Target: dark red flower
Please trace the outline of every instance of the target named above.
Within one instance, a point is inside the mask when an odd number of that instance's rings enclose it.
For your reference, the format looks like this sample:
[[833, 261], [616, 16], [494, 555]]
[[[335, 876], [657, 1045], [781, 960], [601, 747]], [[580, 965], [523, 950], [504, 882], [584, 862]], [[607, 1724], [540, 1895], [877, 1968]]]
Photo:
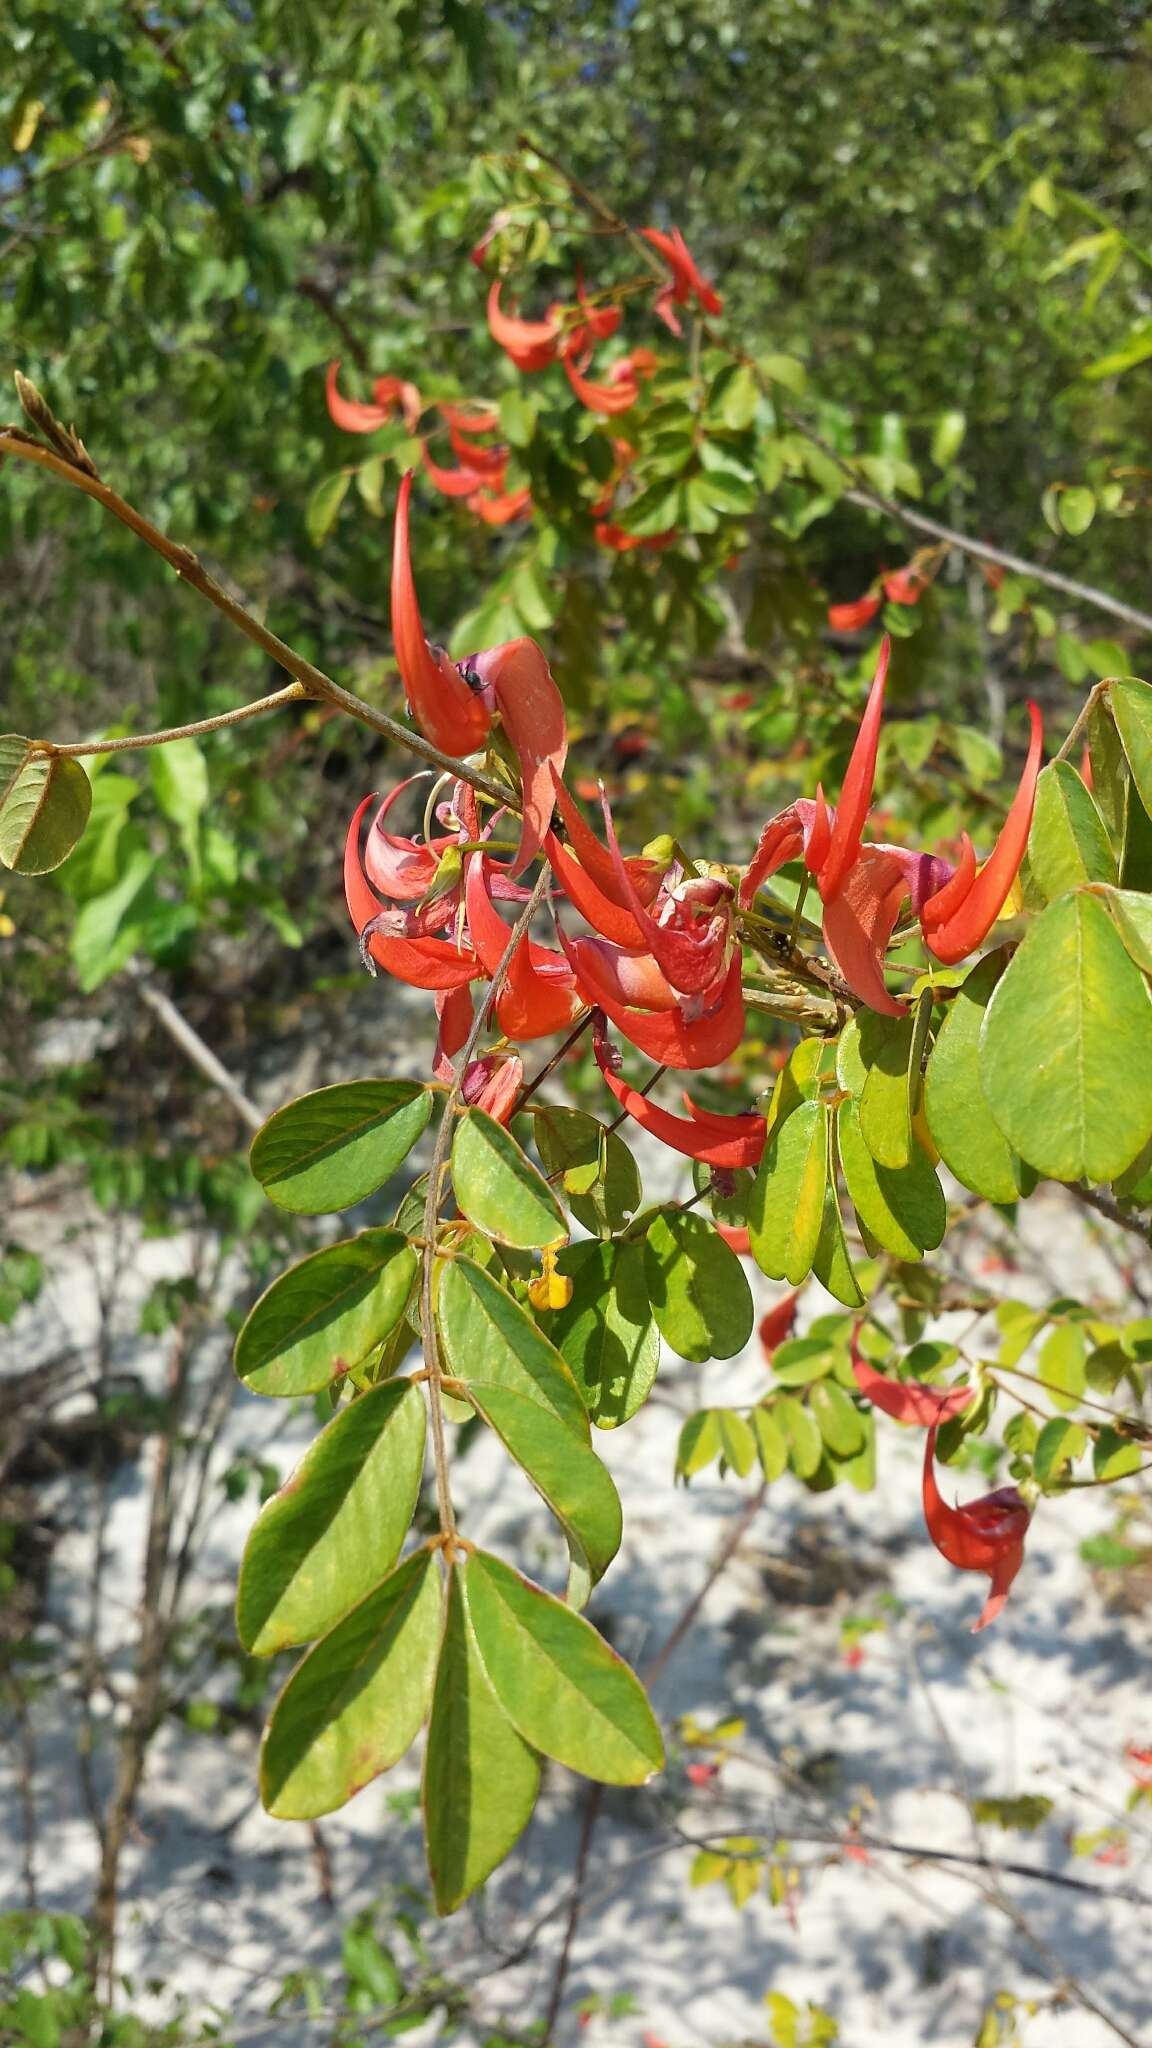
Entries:
[[1015, 1487], [1001, 1488], [962, 1507], [950, 1507], [940, 1495], [935, 1478], [934, 1461], [938, 1425], [933, 1422], [927, 1434], [923, 1474], [923, 1504], [928, 1531], [937, 1549], [955, 1568], [988, 1573], [991, 1583], [989, 1595], [972, 1631], [977, 1632], [998, 1618], [1023, 1561], [1025, 1540], [1030, 1521], [1030, 1511]]

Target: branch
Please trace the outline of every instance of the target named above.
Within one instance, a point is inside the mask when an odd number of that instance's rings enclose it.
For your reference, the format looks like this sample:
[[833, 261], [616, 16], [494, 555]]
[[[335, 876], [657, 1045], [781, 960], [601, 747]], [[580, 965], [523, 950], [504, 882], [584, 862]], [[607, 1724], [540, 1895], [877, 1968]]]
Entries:
[[203, 596], [272, 661], [301, 684], [306, 695], [329, 702], [433, 766], [464, 781], [495, 802], [518, 812], [519, 800], [509, 788], [430, 743], [423, 736], [353, 695], [275, 635], [224, 590], [201, 564], [195, 553], [170, 539], [101, 480], [73, 461], [36, 441], [17, 428], [0, 428], [0, 458], [7, 456], [46, 469], [95, 500], [169, 564], [181, 580]]
[[433, 1152], [424, 1211], [420, 1314], [422, 1345], [424, 1353], [441, 1535], [449, 1540], [455, 1536], [456, 1527], [449, 1482], [447, 1452], [441, 1396], [442, 1373], [432, 1296], [433, 1268], [441, 1187], [452, 1137], [455, 1112], [461, 1096], [467, 1070], [509, 966], [547, 890], [551, 869], [545, 860], [529, 898], [510, 931], [508, 941], [479, 1006], [461, 1054], [456, 1078], [447, 1096]]
[[171, 1000], [145, 978], [145, 971], [138, 964], [129, 970], [133, 976], [140, 999], [147, 1005], [182, 1052], [227, 1099], [245, 1124], [255, 1132], [266, 1120], [265, 1115], [243, 1091], [236, 1081]]
[[33, 750], [57, 757], [79, 758], [160, 746], [184, 738], [193, 737], [239, 723], [292, 701], [307, 700], [309, 693], [298, 680], [278, 691], [239, 707], [192, 723], [148, 734], [121, 736], [88, 742], [66, 743], [38, 740], [32, 742]]
[[1091, 1209], [1114, 1225], [1139, 1238], [1147, 1248], [1152, 1239], [1147, 1219], [1142, 1220], [1124, 1209], [1112, 1196], [1092, 1188], [1070, 1185], [1067, 1191], [1081, 1204]]

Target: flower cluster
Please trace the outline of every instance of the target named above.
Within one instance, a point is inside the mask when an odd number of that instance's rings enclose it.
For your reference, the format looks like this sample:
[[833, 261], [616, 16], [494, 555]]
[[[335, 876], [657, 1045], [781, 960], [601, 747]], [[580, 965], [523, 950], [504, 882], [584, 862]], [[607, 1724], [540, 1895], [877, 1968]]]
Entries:
[[[361, 435], [374, 432], [399, 414], [408, 433], [414, 436], [426, 413], [432, 412], [446, 428], [456, 465], [441, 464], [430, 454], [426, 437], [420, 439], [422, 470], [440, 494], [462, 502], [474, 516], [493, 527], [531, 516], [532, 488], [526, 483], [507, 488], [508, 445], [488, 438], [499, 430], [499, 412], [488, 406], [439, 401], [426, 404], [415, 384], [392, 375], [375, 379], [371, 403], [347, 399], [338, 388], [338, 359], [326, 368], [326, 394], [329, 416], [340, 430]], [[612, 358], [595, 377], [591, 372], [596, 346], [613, 338], [621, 324], [621, 308], [606, 293], [590, 294], [578, 270], [572, 302], [552, 302], [542, 319], [527, 320], [503, 307], [501, 279], [492, 279], [486, 304], [490, 336], [521, 373], [535, 373], [559, 363], [576, 398], [587, 410], [610, 419], [632, 410], [644, 384], [661, 367], [654, 351], [640, 346]], [[677, 337], [683, 329], [674, 307], [695, 303], [704, 313], [719, 314], [723, 300], [702, 276], [678, 229], [667, 233], [653, 228], [642, 231], [671, 271], [671, 281], [657, 289], [653, 309]], [[615, 471], [592, 508], [597, 543], [618, 553], [640, 546], [653, 551], [671, 543], [675, 532], [640, 538], [626, 534], [609, 516], [618, 484], [636, 456], [633, 444], [620, 437], [614, 439]], [[488, 236], [471, 253], [473, 263], [483, 269]]]
[[[715, 1067], [730, 1058], [745, 1034], [741, 933], [763, 884], [786, 862], [800, 861], [820, 890], [826, 947], [855, 1000], [886, 1015], [904, 1014], [884, 980], [884, 955], [906, 902], [933, 957], [954, 964], [980, 945], [1009, 897], [1027, 840], [1042, 749], [1040, 713], [1030, 705], [1031, 740], [1021, 782], [996, 846], [981, 868], [966, 834], [955, 865], [937, 855], [866, 840], [890, 651], [885, 641], [837, 802], [799, 798], [768, 821], [744, 870], [688, 860], [670, 839], [625, 854], [607, 796], [600, 789], [603, 835], [592, 827], [564, 781], [568, 741], [562, 700], [540, 646], [525, 637], [456, 661], [426, 639], [410, 563], [410, 471], [400, 486], [394, 530], [391, 615], [398, 665], [414, 720], [434, 745], [457, 758], [488, 748], [497, 723], [520, 780], [509, 779], [508, 805], [483, 811], [467, 775], [444, 774], [426, 802], [423, 836], [408, 838], [391, 830], [392, 809], [420, 777], [410, 778], [384, 797], [364, 831], [373, 796], [363, 799], [350, 822], [345, 849], [345, 894], [365, 962], [434, 995], [439, 1021], [434, 1072], [450, 1081], [454, 1057], [472, 1040], [473, 982], [493, 984], [494, 1045], [471, 1059], [459, 1082], [464, 1099], [507, 1121], [520, 1098], [524, 1045], [587, 1023], [602, 1080], [625, 1114], [667, 1146], [723, 1174], [758, 1166], [767, 1143], [768, 1123], [760, 1113], [717, 1114], [684, 1094], [682, 1116], [656, 1104], [625, 1078], [613, 1031], [659, 1065], [684, 1071]], [[993, 1587], [978, 1626], [994, 1618], [1019, 1567], [1029, 1512], [1014, 1490], [956, 1509], [944, 1504], [933, 1476], [937, 1429], [972, 1399], [968, 1388], [945, 1392], [885, 1379], [852, 1349], [861, 1392], [890, 1414], [927, 1427], [924, 1506], [932, 1540], [953, 1565], [989, 1573]], [[531, 895], [522, 878], [540, 856], [549, 863], [553, 945], [523, 932], [508, 959], [511, 934], [500, 905], [523, 906]], [[795, 1294], [761, 1328], [766, 1354], [786, 1335], [795, 1312]], [[747, 1232], [731, 1232], [735, 1250], [747, 1251]]]

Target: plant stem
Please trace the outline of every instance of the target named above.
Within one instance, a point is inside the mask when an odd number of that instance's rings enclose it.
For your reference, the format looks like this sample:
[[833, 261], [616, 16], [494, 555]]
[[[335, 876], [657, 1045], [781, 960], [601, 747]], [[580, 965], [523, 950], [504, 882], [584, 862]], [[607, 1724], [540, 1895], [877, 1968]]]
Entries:
[[116, 737], [88, 742], [62, 743], [38, 739], [31, 742], [33, 750], [59, 757], [80, 758], [153, 747], [234, 725], [290, 702], [306, 699], [310, 695], [301, 682], [296, 681], [273, 693], [228, 711], [188, 724], [147, 734]]
[[511, 961], [547, 891], [551, 870], [545, 861], [528, 900], [509, 933], [508, 941], [481, 1001], [460, 1058], [456, 1079], [447, 1095], [430, 1165], [422, 1228], [421, 1331], [426, 1370], [433, 1455], [441, 1535], [451, 1541], [456, 1535], [456, 1522], [451, 1496], [442, 1399], [442, 1373], [433, 1302], [433, 1270], [441, 1187], [451, 1143], [456, 1108], [461, 1098], [465, 1074]]
[[495, 802], [515, 811], [520, 807], [513, 793], [464, 761], [447, 754], [413, 730], [349, 692], [275, 635], [223, 589], [201, 564], [195, 553], [170, 539], [101, 480], [14, 428], [0, 429], [0, 457], [7, 456], [42, 467], [95, 500], [165, 560], [178, 576], [222, 613], [231, 624], [301, 685], [303, 694], [334, 705], [428, 763], [464, 781]]

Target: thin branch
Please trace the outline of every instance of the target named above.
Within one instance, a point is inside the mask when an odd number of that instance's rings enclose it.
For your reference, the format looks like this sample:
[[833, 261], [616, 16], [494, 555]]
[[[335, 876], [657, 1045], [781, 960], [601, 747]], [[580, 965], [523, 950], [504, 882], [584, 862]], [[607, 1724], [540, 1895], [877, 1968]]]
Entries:
[[216, 1055], [195, 1030], [169, 997], [146, 980], [143, 969], [136, 967], [133, 971], [139, 998], [153, 1013], [182, 1052], [226, 1098], [246, 1125], [253, 1131], [260, 1129], [267, 1117], [244, 1092]]
[[704, 1580], [657, 1651], [640, 1666], [640, 1675], [646, 1687], [655, 1683], [695, 1623], [710, 1593], [738, 1551], [754, 1521], [762, 1509], [767, 1495], [767, 1482], [764, 1482], [745, 1504], [726, 1536]]
[[422, 1230], [423, 1241], [420, 1314], [441, 1536], [454, 1538], [456, 1527], [450, 1488], [441, 1391], [442, 1372], [432, 1295], [436, 1235], [442, 1183], [452, 1137], [456, 1108], [461, 1098], [465, 1074], [512, 959], [546, 893], [552, 870], [545, 861], [531, 893], [509, 934], [508, 941], [480, 1003], [461, 1055], [457, 1074], [446, 1100], [430, 1164]]
[[192, 551], [173, 541], [96, 476], [90, 475], [61, 455], [26, 436], [21, 429], [0, 428], [0, 455], [41, 466], [93, 499], [166, 561], [182, 580], [210, 602], [242, 634], [261, 649], [269, 659], [300, 683], [308, 696], [331, 703], [426, 762], [457, 777], [505, 808], [519, 810], [519, 801], [513, 791], [467, 763], [442, 751], [421, 735], [352, 694], [281, 640], [221, 587]]
[[1078, 1186], [1069, 1186], [1068, 1191], [1082, 1205], [1091, 1209], [1114, 1225], [1139, 1238], [1147, 1248], [1152, 1241], [1148, 1221], [1128, 1212], [1111, 1196], [1097, 1189]]
[[301, 682], [296, 681], [280, 690], [246, 704], [192, 723], [147, 734], [116, 737], [88, 742], [62, 743], [38, 739], [31, 742], [33, 750], [59, 757], [81, 758], [154, 747], [185, 738], [194, 738], [211, 731], [234, 725], [293, 701], [308, 700], [309, 693]]

